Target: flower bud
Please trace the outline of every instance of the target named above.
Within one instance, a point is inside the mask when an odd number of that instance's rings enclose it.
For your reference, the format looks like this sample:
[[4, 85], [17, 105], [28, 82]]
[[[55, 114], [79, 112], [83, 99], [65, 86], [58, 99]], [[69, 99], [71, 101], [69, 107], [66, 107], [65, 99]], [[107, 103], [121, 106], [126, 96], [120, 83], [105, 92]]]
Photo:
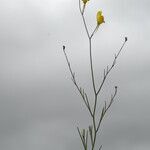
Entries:
[[89, 0], [82, 0], [84, 4], [85, 6], [86, 4]]
[[104, 18], [103, 14], [102, 16], [102, 11], [98, 11], [97, 14], [97, 24], [98, 26], [103, 23], [105, 23]]

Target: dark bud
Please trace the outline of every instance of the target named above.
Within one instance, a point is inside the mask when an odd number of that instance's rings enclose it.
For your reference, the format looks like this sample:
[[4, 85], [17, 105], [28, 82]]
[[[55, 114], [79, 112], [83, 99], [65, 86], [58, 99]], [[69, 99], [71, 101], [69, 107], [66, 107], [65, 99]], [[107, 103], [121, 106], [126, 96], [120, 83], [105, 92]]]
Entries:
[[63, 50], [65, 50], [65, 46], [63, 44]]
[[115, 90], [116, 89], [119, 87], [115, 86]]
[[125, 42], [128, 40], [127, 36], [126, 38], [125, 36]]

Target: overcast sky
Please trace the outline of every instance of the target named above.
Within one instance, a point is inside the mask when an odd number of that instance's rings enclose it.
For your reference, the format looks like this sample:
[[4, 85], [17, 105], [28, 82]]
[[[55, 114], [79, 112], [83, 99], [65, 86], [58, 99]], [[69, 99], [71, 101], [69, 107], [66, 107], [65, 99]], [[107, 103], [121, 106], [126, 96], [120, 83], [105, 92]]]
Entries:
[[[66, 51], [71, 62], [73, 70], [76, 72], [78, 82], [87, 90], [90, 96], [93, 94], [89, 68], [89, 58], [88, 41], [81, 17], [78, 8], [78, 0], [0, 0], [0, 150], [73, 150], [82, 149], [81, 143], [78, 134], [76, 130], [76, 126], [87, 127], [90, 120], [89, 116], [80, 96], [74, 86], [72, 82], [62, 49], [62, 45], [66, 45]], [[99, 9], [103, 11], [106, 23], [101, 26], [93, 39], [93, 56], [94, 70], [97, 87], [102, 78], [104, 68], [112, 62], [114, 55], [118, 50], [123, 42], [126, 35], [129, 39], [117, 61], [117, 64], [106, 82], [99, 101], [102, 105], [104, 99], [108, 99], [113, 91], [115, 85], [119, 86], [117, 95], [114, 103], [103, 122], [100, 135], [97, 142], [99, 144], [103, 144], [103, 150], [150, 150], [150, 91], [150, 41], [150, 1], [148, 0], [90, 0], [85, 12], [86, 19], [90, 33], [95, 28], [96, 22], [95, 15]]]

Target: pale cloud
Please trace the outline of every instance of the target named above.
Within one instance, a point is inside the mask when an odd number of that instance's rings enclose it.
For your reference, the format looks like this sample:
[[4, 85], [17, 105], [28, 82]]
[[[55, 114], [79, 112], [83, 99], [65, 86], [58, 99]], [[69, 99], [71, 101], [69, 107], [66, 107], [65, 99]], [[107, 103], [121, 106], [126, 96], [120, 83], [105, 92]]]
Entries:
[[[84, 105], [70, 79], [70, 75], [62, 51], [62, 45], [65, 44], [67, 52], [72, 63], [73, 69], [76, 71], [79, 83], [87, 88], [89, 92], [91, 83], [88, 72], [89, 60], [88, 48], [86, 35], [80, 14], [78, 10], [78, 1], [64, 0], [54, 2], [47, 0], [29, 0], [1, 0], [0, 5], [0, 91], [1, 98], [0, 103], [0, 149], [5, 150], [11, 149], [12, 150], [45, 150], [49, 149], [56, 150], [73, 150], [81, 148], [81, 144], [76, 129], [76, 125], [85, 126], [89, 122]], [[93, 43], [93, 53], [96, 77], [97, 80], [101, 79], [102, 75], [100, 75], [104, 67], [111, 63], [115, 52], [117, 51], [123, 41], [126, 35], [129, 40], [118, 60], [116, 68], [113, 70], [112, 75], [106, 83], [104, 95], [108, 95], [106, 92], [110, 93], [114, 85], [118, 84], [119, 88], [118, 95], [115, 102], [104, 121], [102, 126], [103, 130], [100, 140], [105, 149], [128, 150], [132, 149], [137, 150], [141, 149], [145, 150], [149, 150], [150, 133], [148, 132], [150, 124], [149, 116], [149, 90], [150, 62], [149, 58], [150, 52], [149, 40], [150, 32], [149, 26], [150, 26], [149, 16], [150, 12], [150, 4], [149, 0], [139, 1], [135, 0], [99, 1], [95, 0], [88, 4], [86, 14], [86, 18], [91, 32], [95, 26], [95, 14], [99, 8], [102, 9], [106, 19], [106, 23], [102, 26], [96, 34]]]

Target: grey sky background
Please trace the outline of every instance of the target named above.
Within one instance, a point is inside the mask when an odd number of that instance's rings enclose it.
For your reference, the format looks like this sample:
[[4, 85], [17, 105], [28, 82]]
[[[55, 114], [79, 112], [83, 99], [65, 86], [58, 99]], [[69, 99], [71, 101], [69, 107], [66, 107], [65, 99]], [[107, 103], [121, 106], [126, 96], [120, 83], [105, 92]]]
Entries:
[[[74, 71], [76, 72], [78, 82], [92, 95], [91, 87], [92, 87], [90, 75], [89, 64], [88, 42], [80, 14], [78, 8], [78, 0], [14, 0], [0, 0], [0, 150], [70, 150], [82, 149], [80, 140], [75, 126], [86, 127], [89, 120], [86, 109], [79, 95], [71, 81], [70, 76], [62, 50], [62, 45], [66, 45], [66, 49]], [[112, 92], [115, 85], [119, 87], [117, 96], [114, 103], [103, 122], [101, 134], [98, 140], [98, 144], [103, 144], [103, 150], [149, 150], [150, 146], [150, 107], [150, 78], [149, 80], [150, 73], [150, 47], [149, 43], [150, 35], [150, 0], [145, 0], [141, 1], [137, 0], [117, 0], [113, 1], [109, 0], [91, 0], [88, 4], [86, 11], [86, 18], [90, 32], [93, 30], [96, 24], [95, 15], [100, 8], [105, 16], [105, 22], [96, 34], [93, 40], [93, 47], [94, 69], [96, 75], [97, 85], [101, 81], [103, 73], [103, 69], [112, 62], [113, 57], [123, 42], [126, 35], [129, 39], [117, 62], [116, 68], [112, 71], [103, 89], [100, 101], [102, 105], [103, 99], [108, 99]]]

